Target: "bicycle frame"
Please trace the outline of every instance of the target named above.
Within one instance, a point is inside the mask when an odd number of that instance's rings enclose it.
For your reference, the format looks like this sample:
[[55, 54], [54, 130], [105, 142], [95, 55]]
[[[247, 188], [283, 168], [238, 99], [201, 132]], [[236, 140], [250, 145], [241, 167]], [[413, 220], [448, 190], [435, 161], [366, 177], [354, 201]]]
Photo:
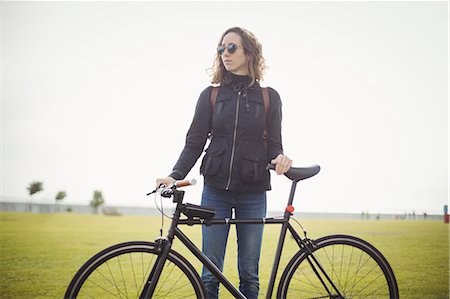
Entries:
[[[266, 298], [271, 298], [273, 293], [276, 278], [285, 240], [286, 234], [288, 230], [296, 241], [300, 248], [304, 248], [311, 253], [309, 246], [312, 246], [307, 238], [303, 239], [297, 232], [289, 222], [292, 213], [286, 209], [283, 218], [249, 219], [214, 219], [207, 221], [200, 219], [180, 219], [184, 191], [178, 190], [174, 190], [174, 203], [177, 203], [174, 215], [167, 236], [157, 240], [156, 243], [160, 245], [160, 253], [150, 274], [141, 294], [140, 299], [151, 298], [154, 291], [166, 259], [171, 249], [174, 238], [178, 238], [191, 252], [219, 281], [236, 298], [240, 298], [245, 299], [245, 297], [222, 273], [212, 261], [205, 255], [198, 248], [178, 227], [178, 225], [200, 225], [204, 224], [209, 225], [248, 224], [281, 224], [281, 230], [274, 259], [268, 286]], [[316, 265], [335, 290], [340, 294], [338, 290], [315, 257], [312, 254], [307, 258], [314, 271], [321, 281], [328, 293], [330, 293], [324, 281], [312, 262]], [[293, 180], [288, 202], [288, 207], [292, 205], [297, 183], [298, 182]]]
[[[215, 209], [183, 202], [184, 192], [176, 188], [192, 185], [196, 182], [186, 180], [176, 181], [168, 187], [162, 187], [147, 194], [160, 193], [161, 197], [172, 198], [176, 206], [166, 237], [161, 236], [153, 243], [145, 241], [124, 242], [110, 246], [91, 257], [77, 272], [71, 281], [66, 291], [65, 298], [75, 298], [87, 296], [94, 298], [112, 295], [119, 297], [147, 298], [171, 295], [178, 298], [187, 295], [186, 287], [200, 298], [205, 296], [205, 288], [197, 269], [194, 268], [187, 258], [172, 249], [173, 239], [178, 238], [202, 264], [204, 269], [208, 269], [227, 290], [237, 299], [246, 297], [227, 279], [208, 257], [202, 253], [182, 231], [180, 225], [195, 225], [280, 224], [281, 228], [266, 293], [266, 298], [272, 298], [274, 290], [280, 298], [306, 296], [310, 298], [336, 298], [370, 297], [399, 299], [399, 291], [394, 272], [388, 261], [377, 248], [368, 242], [355, 236], [340, 234], [324, 236], [314, 240], [308, 238], [300, 223], [295, 220], [303, 230], [304, 235], [289, 222], [293, 211], [292, 204], [295, 191], [298, 182], [316, 175], [321, 170], [319, 165], [301, 168], [293, 167], [284, 175], [293, 182], [284, 216], [273, 218], [247, 219], [214, 219]], [[281, 279], [277, 278], [286, 235], [289, 230], [299, 248], [282, 272]], [[269, 165], [267, 169], [273, 169], [273, 165]]]

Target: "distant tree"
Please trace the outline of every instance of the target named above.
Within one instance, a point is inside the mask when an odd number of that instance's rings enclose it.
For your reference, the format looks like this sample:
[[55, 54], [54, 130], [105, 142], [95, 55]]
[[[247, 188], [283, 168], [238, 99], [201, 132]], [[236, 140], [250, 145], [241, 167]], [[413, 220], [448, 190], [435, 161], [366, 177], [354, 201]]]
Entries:
[[68, 194], [64, 191], [60, 191], [56, 194], [55, 199], [55, 204], [56, 204], [58, 208], [57, 207], [58, 212], [59, 210], [58, 202], [62, 201], [67, 195]]
[[104, 204], [105, 201], [104, 200], [102, 193], [102, 191], [96, 190], [93, 193], [93, 198], [90, 203], [90, 205], [94, 210], [96, 214], [98, 214], [98, 210], [100, 206]]
[[35, 181], [31, 183], [30, 184], [27, 188], [28, 191], [30, 196], [34, 195], [34, 194], [43, 190], [43, 183], [39, 181]]
[[27, 188], [28, 191], [30, 196], [29, 209], [30, 212], [32, 209], [32, 196], [37, 193], [41, 191], [43, 191], [43, 182], [39, 181], [35, 181], [31, 183], [30, 184]]

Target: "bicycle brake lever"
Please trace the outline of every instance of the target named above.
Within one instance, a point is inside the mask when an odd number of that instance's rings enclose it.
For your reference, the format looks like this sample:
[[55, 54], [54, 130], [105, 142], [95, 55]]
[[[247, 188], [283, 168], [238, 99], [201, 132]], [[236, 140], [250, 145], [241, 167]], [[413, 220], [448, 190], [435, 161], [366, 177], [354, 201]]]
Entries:
[[147, 196], [148, 196], [157, 192], [158, 190], [166, 188], [167, 187], [163, 184], [160, 184], [158, 188], [153, 190], [152, 192], [148, 193], [147, 192]]

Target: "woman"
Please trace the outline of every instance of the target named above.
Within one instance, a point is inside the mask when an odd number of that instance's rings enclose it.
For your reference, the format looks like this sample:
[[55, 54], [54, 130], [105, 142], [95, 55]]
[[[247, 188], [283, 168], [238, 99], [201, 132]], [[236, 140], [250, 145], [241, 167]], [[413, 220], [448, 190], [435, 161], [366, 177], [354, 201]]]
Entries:
[[[252, 33], [242, 28], [234, 27], [225, 31], [220, 39], [213, 67], [212, 83], [219, 86], [216, 101], [211, 101], [212, 86], [207, 87], [200, 95], [193, 120], [186, 137], [186, 144], [169, 177], [157, 179], [157, 187], [161, 184], [168, 186], [186, 176], [200, 156], [209, 136], [211, 140], [199, 170], [204, 177], [204, 187], [202, 195], [202, 205], [216, 208], [216, 218], [264, 218], [266, 214], [266, 191], [271, 189], [269, 172], [265, 168], [268, 162], [275, 164], [276, 174], [283, 174], [290, 168], [292, 161], [283, 154], [281, 134], [281, 101], [277, 91], [268, 87], [270, 102], [269, 107], [265, 107], [259, 81], [263, 78], [264, 62], [261, 45]], [[238, 267], [240, 282], [239, 289], [248, 298], [257, 298], [259, 290], [258, 268], [263, 230], [263, 224], [242, 224], [236, 226], [238, 243]], [[203, 252], [222, 270], [229, 229], [229, 225], [212, 225], [202, 227], [203, 239]], [[218, 298], [219, 281], [204, 267], [202, 277], [207, 293], [207, 298]], [[268, 136], [263, 136], [266, 129]]]

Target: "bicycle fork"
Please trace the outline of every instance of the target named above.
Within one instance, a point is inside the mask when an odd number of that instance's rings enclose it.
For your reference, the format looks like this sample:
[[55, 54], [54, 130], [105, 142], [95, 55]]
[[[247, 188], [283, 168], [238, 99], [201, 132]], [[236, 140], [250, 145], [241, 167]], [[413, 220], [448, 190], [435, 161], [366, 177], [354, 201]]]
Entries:
[[160, 253], [158, 256], [150, 274], [145, 284], [139, 299], [151, 298], [155, 289], [165, 263], [171, 248], [171, 242], [166, 238], [160, 238], [155, 242], [160, 246], [159, 249]]
[[170, 228], [169, 228], [167, 237], [161, 237], [155, 241], [158, 246], [158, 253], [159, 253], [151, 272], [146, 282], [139, 298], [142, 299], [151, 298], [154, 292], [164, 266], [166, 260], [168, 256], [171, 249], [174, 238], [176, 228], [181, 212], [180, 206], [182, 203], [184, 195], [184, 191], [178, 190], [173, 191], [173, 202], [177, 203], [176, 208]]

